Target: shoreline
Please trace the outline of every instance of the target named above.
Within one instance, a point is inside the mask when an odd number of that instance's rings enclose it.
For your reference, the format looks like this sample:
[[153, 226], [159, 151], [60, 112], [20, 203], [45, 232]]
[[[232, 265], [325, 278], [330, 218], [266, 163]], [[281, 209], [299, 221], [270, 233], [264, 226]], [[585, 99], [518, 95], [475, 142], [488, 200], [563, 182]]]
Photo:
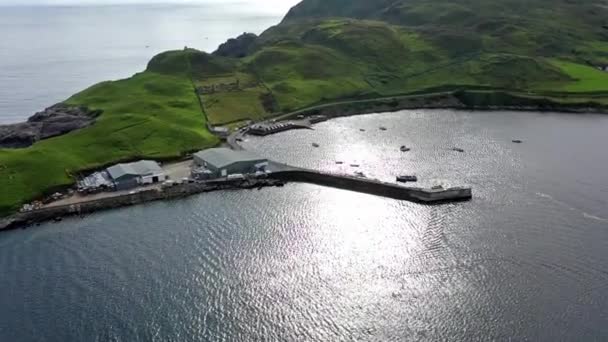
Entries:
[[293, 167], [288, 165], [270, 162], [277, 169], [263, 178], [248, 178], [242, 181], [234, 181], [227, 179], [221, 179], [204, 182], [193, 182], [185, 183], [166, 188], [142, 189], [126, 194], [95, 199], [68, 204], [50, 206], [26, 212], [22, 212], [0, 220], [0, 232], [11, 230], [22, 229], [52, 221], [61, 222], [65, 217], [84, 216], [92, 213], [158, 201], [178, 199], [213, 191], [240, 190], [250, 190], [276, 186], [281, 187], [290, 182], [313, 184], [321, 186], [428, 205], [435, 205], [447, 203], [467, 201], [472, 200], [472, 191], [471, 187], [431, 188], [426, 188], [402, 186], [396, 183], [384, 182], [378, 180]]
[[542, 97], [528, 97], [521, 95], [507, 92], [497, 91], [484, 92], [463, 90], [459, 91], [441, 92], [355, 100], [338, 101], [309, 107], [273, 117], [268, 119], [282, 120], [293, 119], [299, 116], [325, 115], [329, 118], [342, 117], [405, 110], [430, 109], [447, 109], [477, 111], [507, 111], [552, 112], [570, 114], [608, 114], [608, 105], [597, 102], [577, 102], [563, 103]]
[[[488, 104], [476, 105], [470, 101], [462, 100], [473, 93], [460, 91], [461, 92], [442, 92], [369, 99], [345, 101], [323, 104], [276, 116], [268, 120], [288, 120], [303, 116], [308, 117], [319, 115], [325, 116], [327, 120], [335, 118], [369, 114], [394, 112], [404, 110], [429, 109], [447, 109], [477, 111], [497, 111], [501, 110], [543, 112], [557, 112], [575, 114], [608, 114], [608, 107], [594, 103], [588, 107], [589, 103], [565, 104], [549, 101], [545, 99], [533, 98], [532, 101], [541, 101], [535, 105], [528, 104], [508, 105], [492, 105]], [[243, 133], [238, 130], [226, 138], [226, 143], [233, 149], [243, 149], [238, 142]], [[0, 231], [5, 230], [13, 218], [20, 216], [21, 212], [16, 212], [10, 215], [0, 218]], [[482, 95], [494, 94], [496, 92], [490, 92]], [[519, 98], [515, 96], [511, 100]]]

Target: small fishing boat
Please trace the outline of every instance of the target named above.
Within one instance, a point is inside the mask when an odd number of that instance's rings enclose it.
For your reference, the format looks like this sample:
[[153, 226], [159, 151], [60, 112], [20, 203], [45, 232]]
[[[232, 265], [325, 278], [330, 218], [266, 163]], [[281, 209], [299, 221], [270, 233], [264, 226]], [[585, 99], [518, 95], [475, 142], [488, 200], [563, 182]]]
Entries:
[[388, 129], [385, 127], [380, 127], [379, 129], [382, 131], [386, 131]]
[[400, 151], [403, 152], [407, 152], [411, 150], [412, 149], [404, 145], [400, 147]]
[[358, 164], [350, 164], [350, 166], [356, 168], [360, 167], [360, 165]]
[[316, 148], [320, 147], [321, 146], [317, 143], [313, 143], [312, 146]]
[[455, 147], [453, 148], [452, 149], [452, 150], [458, 152], [462, 153], [466, 151], [465, 150], [460, 148]]
[[402, 176], [397, 176], [396, 179], [399, 182], [405, 183], [410, 182], [416, 182], [418, 181], [417, 176], [411, 175], [400, 175]]
[[357, 172], [355, 172], [355, 176], [362, 178], [366, 178], [366, 176], [363, 172], [359, 171]]
[[520, 144], [524, 142], [521, 140], [512, 140], [513, 143]]
[[430, 188], [433, 190], [441, 190], [445, 188], [441, 185], [437, 185]]
[[360, 129], [361, 132], [365, 132], [367, 130], [363, 129]]
[[334, 162], [338, 165], [341, 165], [345, 163], [341, 161], [340, 161], [338, 161]]

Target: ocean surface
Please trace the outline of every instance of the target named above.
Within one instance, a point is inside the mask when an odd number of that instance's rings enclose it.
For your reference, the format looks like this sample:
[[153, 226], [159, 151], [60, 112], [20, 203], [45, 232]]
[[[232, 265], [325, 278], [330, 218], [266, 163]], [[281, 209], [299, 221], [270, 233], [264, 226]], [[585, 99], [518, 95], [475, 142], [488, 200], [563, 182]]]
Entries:
[[[397, 174], [418, 174], [422, 184], [469, 184], [475, 189], [472, 202], [428, 206], [306, 184], [288, 184], [285, 188], [220, 192], [112, 211], [0, 235], [0, 341], [516, 341], [607, 341], [608, 337], [608, 157], [608, 116], [498, 112], [469, 112], [429, 110], [367, 115], [333, 120], [317, 125], [314, 131], [293, 131], [244, 142], [251, 149], [282, 162], [337, 172], [353, 173], [352, 162], [369, 177], [391, 180]], [[412, 152], [400, 153], [400, 145], [410, 145]], [[454, 147], [465, 149], [465, 154], [449, 150]], [[512, 144], [511, 139], [523, 139], [523, 144]]]
[[222, 1], [190, 6], [182, 5], [62, 6], [49, 7], [39, 6], [0, 7], [0, 124], [23, 121], [36, 112], [65, 99], [75, 93], [101, 81], [125, 78], [144, 70], [149, 60], [156, 54], [167, 50], [182, 49], [186, 46], [212, 52], [223, 42], [246, 31], [259, 33], [280, 21], [286, 6], [250, 5], [242, 2]]

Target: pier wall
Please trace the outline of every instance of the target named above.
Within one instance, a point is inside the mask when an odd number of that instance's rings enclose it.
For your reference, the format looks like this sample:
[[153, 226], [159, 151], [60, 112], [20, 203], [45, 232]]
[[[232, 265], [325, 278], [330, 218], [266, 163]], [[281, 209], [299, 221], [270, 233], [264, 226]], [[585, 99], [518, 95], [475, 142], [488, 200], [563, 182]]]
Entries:
[[464, 201], [471, 199], [472, 193], [470, 188], [459, 188], [435, 190], [402, 186], [394, 183], [388, 183], [370, 179], [320, 172], [312, 170], [300, 169], [286, 166], [284, 170], [271, 173], [268, 179], [259, 179], [244, 183], [225, 180], [203, 183], [190, 183], [177, 185], [163, 189], [152, 189], [124, 195], [80, 202], [69, 205], [53, 206], [21, 213], [0, 221], [0, 230], [15, 229], [64, 217], [90, 214], [94, 212], [135, 205], [154, 201], [181, 198], [204, 192], [233, 189], [249, 189], [267, 186], [274, 186], [282, 182], [300, 182], [313, 184], [380, 196], [394, 199], [426, 204], [437, 204], [449, 202]]
[[370, 179], [342, 175], [338, 175], [308, 170], [291, 170], [272, 173], [272, 177], [283, 181], [298, 182], [302, 182], [347, 190], [396, 199], [401, 200], [405, 200], [418, 203], [435, 204], [450, 202], [470, 200], [472, 196], [471, 188], [461, 188], [447, 189], [439, 191], [433, 191], [421, 188], [407, 187], [392, 183], [388, 183]]
[[100, 211], [113, 209], [161, 200], [176, 199], [190, 196], [195, 194], [219, 190], [237, 189], [264, 186], [271, 186], [274, 184], [268, 181], [256, 183], [250, 187], [245, 187], [229, 182], [220, 182], [204, 184], [202, 183], [190, 183], [177, 185], [166, 189], [155, 189], [137, 192], [136, 193], [81, 202], [69, 205], [53, 206], [43, 208], [28, 212], [19, 213], [0, 221], [0, 231], [5, 230], [15, 229], [64, 217], [84, 215]]

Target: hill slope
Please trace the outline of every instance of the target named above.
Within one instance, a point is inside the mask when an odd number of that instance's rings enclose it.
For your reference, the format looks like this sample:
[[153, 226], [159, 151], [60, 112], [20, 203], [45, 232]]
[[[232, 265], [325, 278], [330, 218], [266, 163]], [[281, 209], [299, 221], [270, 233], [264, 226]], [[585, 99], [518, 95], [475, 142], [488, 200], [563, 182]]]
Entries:
[[257, 120], [308, 107], [336, 102], [366, 104], [373, 98], [391, 99], [397, 96], [455, 90], [461, 99], [474, 106], [544, 105], [555, 103], [565, 107], [608, 106], [608, 73], [597, 69], [608, 66], [608, 3], [604, 0], [494, 0], [305, 0], [290, 11], [282, 23], [269, 29], [260, 36], [244, 35], [226, 44], [214, 55], [190, 49], [162, 53], [151, 60], [146, 71], [125, 80], [101, 83], [68, 99], [67, 103], [104, 110], [95, 125], [66, 135], [39, 142], [28, 148], [10, 150], [0, 149], [0, 216], [15, 210], [19, 205], [56, 188], [73, 183], [75, 174], [83, 170], [133, 158], [175, 158], [187, 152], [217, 144], [219, 140], [208, 132], [206, 124], [230, 124], [250, 119]]

